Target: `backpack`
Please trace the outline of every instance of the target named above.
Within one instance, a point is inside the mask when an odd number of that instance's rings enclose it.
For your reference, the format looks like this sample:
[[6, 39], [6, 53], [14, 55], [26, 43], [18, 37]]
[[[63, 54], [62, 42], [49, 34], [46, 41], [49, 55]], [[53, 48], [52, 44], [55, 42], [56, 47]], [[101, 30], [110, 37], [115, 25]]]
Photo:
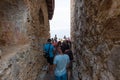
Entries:
[[49, 46], [48, 51], [44, 51], [43, 57], [44, 56], [46, 58], [50, 57], [49, 56], [49, 52], [51, 43], [50, 45], [49, 43]]

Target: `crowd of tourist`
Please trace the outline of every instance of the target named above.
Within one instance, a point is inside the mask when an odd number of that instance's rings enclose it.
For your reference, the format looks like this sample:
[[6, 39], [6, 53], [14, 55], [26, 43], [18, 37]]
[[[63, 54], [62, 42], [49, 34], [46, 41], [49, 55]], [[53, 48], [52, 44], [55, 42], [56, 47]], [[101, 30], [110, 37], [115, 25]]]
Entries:
[[51, 38], [53, 39], [48, 39], [46, 44], [45, 44], [43, 49], [45, 54], [48, 54], [48, 58], [47, 56], [46, 59], [48, 63], [48, 73], [56, 75], [55, 76], [55, 80], [70, 80], [70, 78], [72, 75], [72, 64], [73, 56], [71, 48], [71, 41], [67, 39], [65, 39], [61, 41], [62, 40], [57, 40], [57, 37], [53, 38], [55, 39]]

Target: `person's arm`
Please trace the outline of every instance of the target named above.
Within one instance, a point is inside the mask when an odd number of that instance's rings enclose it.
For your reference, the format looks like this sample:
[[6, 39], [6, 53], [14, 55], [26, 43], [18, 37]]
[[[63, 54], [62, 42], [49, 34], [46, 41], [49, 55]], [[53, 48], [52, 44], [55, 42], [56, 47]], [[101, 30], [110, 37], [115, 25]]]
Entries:
[[69, 62], [67, 65], [67, 70], [69, 68], [70, 64]]
[[57, 62], [56, 59], [56, 55], [53, 62], [53, 70], [55, 70]]
[[53, 64], [53, 72], [55, 70], [56, 66], [56, 64]]
[[68, 55], [66, 56], [68, 56], [67, 63], [68, 61], [67, 68], [68, 69], [70, 65], [70, 59]]
[[53, 45], [53, 50], [54, 56], [56, 54], [56, 50], [54, 46]]
[[64, 53], [66, 53], [70, 50], [68, 49], [64, 51], [66, 52]]

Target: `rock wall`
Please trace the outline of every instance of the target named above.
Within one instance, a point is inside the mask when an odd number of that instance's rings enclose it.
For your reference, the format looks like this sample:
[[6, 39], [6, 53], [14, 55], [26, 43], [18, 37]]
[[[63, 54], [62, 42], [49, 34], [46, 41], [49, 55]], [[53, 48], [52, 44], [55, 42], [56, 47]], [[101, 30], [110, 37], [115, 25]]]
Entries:
[[45, 63], [44, 63], [45, 61], [42, 55], [42, 49], [43, 45], [46, 41], [46, 40], [49, 36], [49, 29], [50, 31], [49, 25], [48, 12], [46, 0], [0, 0], [0, 80], [36, 80], [36, 79], [38, 75], [41, 71], [42, 67]]
[[73, 49], [75, 60], [74, 69], [73, 67], [73, 72], [75, 80], [120, 80], [120, 53], [120, 25], [120, 4], [119, 0], [71, 0], [71, 26], [72, 32], [71, 32], [73, 44]]

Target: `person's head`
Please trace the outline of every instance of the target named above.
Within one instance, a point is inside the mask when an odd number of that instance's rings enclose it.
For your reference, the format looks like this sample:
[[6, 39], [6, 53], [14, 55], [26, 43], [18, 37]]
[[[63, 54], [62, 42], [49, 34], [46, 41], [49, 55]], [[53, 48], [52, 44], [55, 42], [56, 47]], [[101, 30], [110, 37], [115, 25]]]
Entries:
[[49, 39], [46, 41], [50, 43], [51, 41], [51, 39]]
[[57, 47], [57, 52], [58, 50], [59, 54], [63, 54], [63, 52], [61, 48], [62, 47]]
[[62, 46], [61, 45], [61, 41], [58, 41], [56, 47]]
[[65, 47], [61, 46], [61, 49], [64, 54], [65, 52]]

